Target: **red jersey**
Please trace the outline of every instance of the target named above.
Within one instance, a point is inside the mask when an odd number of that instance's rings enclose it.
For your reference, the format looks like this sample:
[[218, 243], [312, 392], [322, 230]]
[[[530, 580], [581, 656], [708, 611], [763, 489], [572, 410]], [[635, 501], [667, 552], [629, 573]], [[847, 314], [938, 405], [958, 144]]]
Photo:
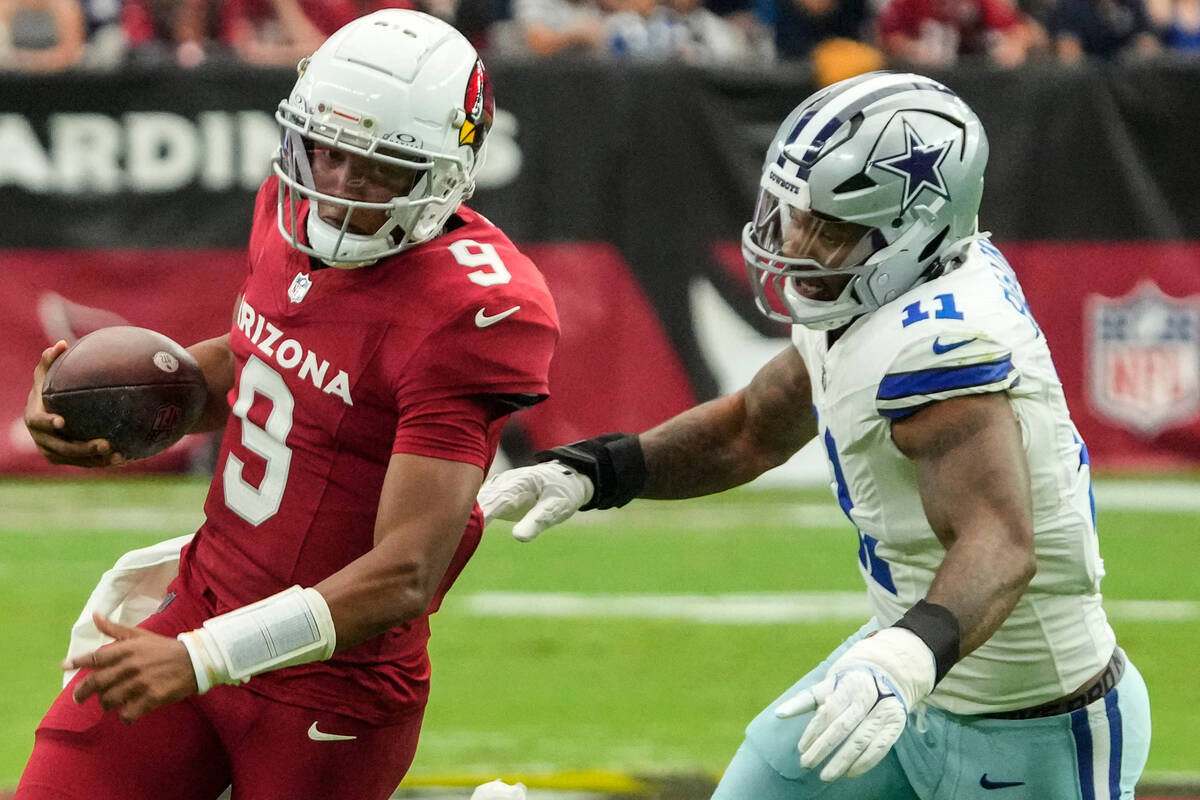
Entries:
[[[558, 334], [556, 311], [544, 281], [534, 265], [487, 219], [462, 206], [445, 234], [366, 268], [314, 270], [309, 258], [288, 245], [276, 228], [276, 178], [271, 177], [259, 192], [249, 247], [249, 271], [229, 337], [237, 366], [230, 415], [205, 509], [206, 520], [181, 560], [181, 577], [189, 593], [204, 597], [217, 615], [295, 585], [312, 586], [370, 550], [384, 476], [392, 453], [403, 452], [472, 463], [486, 470], [494, 457], [506, 412], [497, 412], [479, 424], [458, 425], [465, 397], [504, 396], [534, 402], [548, 394], [548, 368]], [[257, 675], [246, 688], [281, 701], [343, 714], [388, 725], [422, 708], [428, 693], [427, 615], [320, 662]], [[430, 608], [432, 613], [475, 549], [482, 531], [482, 516], [477, 506]]]
[[933, 38], [945, 42], [948, 52], [967, 55], [987, 52], [989, 35], [1009, 30], [1021, 23], [1021, 16], [1015, 8], [1004, 0], [890, 0], [881, 10], [877, 21], [879, 36], [899, 33], [911, 39]]
[[[323, 34], [330, 35], [356, 18], [384, 8], [413, 9], [415, 5], [408, 0], [299, 0], [298, 5], [305, 18]], [[222, 34], [227, 41], [231, 38], [234, 27], [240, 23], [259, 25], [275, 22], [279, 16], [273, 3], [268, 0], [226, 0], [221, 4]]]

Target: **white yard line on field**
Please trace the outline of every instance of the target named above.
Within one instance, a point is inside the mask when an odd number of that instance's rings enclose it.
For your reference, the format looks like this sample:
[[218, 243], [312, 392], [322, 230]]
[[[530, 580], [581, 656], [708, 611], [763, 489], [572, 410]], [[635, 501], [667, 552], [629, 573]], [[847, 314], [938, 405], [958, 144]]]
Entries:
[[1200, 485], [1192, 481], [1172, 481], [1096, 480], [1095, 493], [1098, 511], [1117, 511], [1200, 512]]
[[[865, 594], [858, 592], [817, 592], [749, 593], [708, 595], [662, 594], [614, 594], [592, 595], [558, 592], [517, 592], [491, 591], [468, 595], [457, 602], [466, 613], [477, 616], [510, 617], [680, 620], [712, 624], [775, 624], [867, 619], [871, 613]], [[1200, 601], [1109, 600], [1104, 605], [1110, 619], [1124, 621], [1194, 621], [1200, 619]]]
[[[72, 502], [58, 491], [42, 491], [34, 483], [20, 492], [11, 487], [0, 487], [0, 531], [7, 533], [73, 532], [82, 529], [101, 531], [142, 531], [187, 532], [195, 530], [203, 521], [203, 491], [188, 486], [174, 487], [163, 493], [161, 501], [138, 504]], [[849, 523], [833, 499], [819, 501], [791, 499], [786, 495], [760, 495], [742, 493], [727, 499], [688, 503], [638, 502], [627, 509], [577, 514], [569, 524], [594, 525], [612, 524], [619, 520], [655, 524], [660, 519], [672, 526], [693, 529], [717, 529], [751, 521], [759, 525], [816, 528], [840, 527]], [[1177, 481], [1098, 480], [1095, 489], [1098, 511], [1123, 511], [1200, 513], [1200, 483]]]
[[722, 502], [706, 501], [689, 503], [654, 501], [636, 503], [624, 509], [615, 509], [578, 514], [571, 518], [569, 524], [589, 526], [620, 525], [659, 526], [691, 530], [716, 530], [738, 525], [753, 524], [761, 528], [782, 527], [811, 529], [828, 528], [840, 528], [849, 524], [847, 518], [832, 498], [827, 502], [808, 502], [770, 498], [755, 499], [752, 495], [743, 495]]
[[0, 530], [7, 534], [16, 533], [44, 534], [48, 532], [77, 532], [81, 530], [104, 531], [160, 531], [174, 535], [195, 531], [204, 520], [204, 512], [198, 503], [194, 508], [173, 507], [97, 506], [82, 508], [67, 506], [31, 508], [9, 508], [0, 510]]

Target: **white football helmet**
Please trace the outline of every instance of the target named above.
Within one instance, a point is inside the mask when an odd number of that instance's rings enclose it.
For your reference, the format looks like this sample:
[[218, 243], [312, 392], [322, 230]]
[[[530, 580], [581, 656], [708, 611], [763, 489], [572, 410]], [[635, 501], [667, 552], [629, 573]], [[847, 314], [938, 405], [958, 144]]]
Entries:
[[[473, 46], [453, 26], [418, 11], [387, 9], [359, 18], [339, 29], [312, 55], [298, 64], [299, 77], [289, 96], [279, 104], [275, 117], [283, 129], [282, 144], [273, 168], [279, 178], [278, 225], [291, 246], [336, 267], [364, 266], [439, 235], [447, 219], [471, 193], [495, 109], [488, 75]], [[372, 160], [374, 169], [396, 173], [398, 168], [416, 171], [419, 176], [409, 192], [384, 202], [365, 202], [320, 192], [314, 184], [310, 158], [314, 147], [332, 148]], [[386, 222], [371, 234], [356, 231], [355, 212], [360, 210], [386, 211]], [[339, 225], [322, 220], [316, 210], [317, 202], [347, 209]], [[312, 206], [301, 234], [305, 200]]]
[[956, 95], [942, 84], [920, 75], [875, 72], [838, 82], [811, 96], [793, 111], [779, 128], [766, 155], [754, 219], [743, 230], [742, 249], [760, 310], [772, 319], [819, 329], [835, 328], [896, 298], [915, 285], [938, 275], [977, 238], [977, 219], [988, 152], [987, 139], [977, 115]]

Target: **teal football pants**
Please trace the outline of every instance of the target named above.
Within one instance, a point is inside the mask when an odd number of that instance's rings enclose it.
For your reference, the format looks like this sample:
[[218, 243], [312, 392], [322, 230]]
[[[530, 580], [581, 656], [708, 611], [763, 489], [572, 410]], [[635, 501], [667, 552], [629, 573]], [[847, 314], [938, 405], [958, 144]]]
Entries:
[[1017, 800], [1126, 800], [1134, 797], [1134, 788], [1147, 758], [1151, 734], [1149, 702], [1145, 683], [1133, 663], [1127, 661], [1122, 679], [1112, 691], [1083, 709], [1055, 716], [1026, 720], [1001, 720], [958, 715], [921, 705], [911, 716], [901, 737], [886, 757], [864, 776], [827, 783], [818, 778], [819, 769], [802, 770], [796, 745], [812, 714], [781, 720], [772, 713], [780, 701], [820, 681], [833, 661], [877, 626], [870, 622], [846, 641], [823, 662], [772, 703], [747, 728], [746, 737], [723, 776], [712, 800]]

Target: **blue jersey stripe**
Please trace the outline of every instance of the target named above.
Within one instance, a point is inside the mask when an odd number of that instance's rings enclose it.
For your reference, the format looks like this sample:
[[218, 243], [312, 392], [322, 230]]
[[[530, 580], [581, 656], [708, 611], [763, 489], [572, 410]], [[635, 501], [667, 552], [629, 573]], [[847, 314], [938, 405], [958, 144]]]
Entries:
[[886, 418], [893, 420], [904, 419], [927, 407], [933, 403], [922, 403], [917, 405], [894, 409], [879, 409], [879, 413]]
[[[1098, 532], [1098, 528], [1096, 516], [1096, 509], [1094, 493], [1094, 486], [1091, 480], [1089, 480], [1089, 498], [1091, 514], [1091, 518], [1093, 525], [1093, 530]], [[1080, 470], [1084, 465], [1088, 466], [1090, 471], [1090, 458], [1086, 444], [1076, 434], [1075, 439], [1080, 445]]]
[[1115, 688], [1105, 696], [1106, 712], [1109, 727], [1110, 749], [1109, 772], [1108, 771], [1110, 800], [1120, 800], [1121, 794], [1120, 778], [1122, 758], [1122, 722], [1121, 715], [1118, 705], [1118, 693]]
[[1093, 746], [1087, 708], [1085, 707], [1070, 713], [1072, 731], [1075, 741], [1081, 793], [1081, 800], [1095, 800], [1093, 769]]
[[1012, 370], [1011, 358], [1007, 357], [999, 361], [953, 367], [939, 368], [886, 375], [880, 383], [877, 392], [877, 400], [894, 400], [916, 395], [928, 395], [951, 390], [987, 385], [1004, 379]]
[[839, 505], [849, 520], [853, 523], [853, 519], [850, 513], [854, 506], [849, 494], [848, 486], [844, 477], [838, 456], [835, 443], [830, 432], [826, 430], [824, 437], [824, 442], [828, 457], [835, 475], [835, 479], [837, 486], [837, 494]]
[[[876, 554], [875, 550], [878, 540], [859, 531], [859, 560], [863, 567], [871, 577], [885, 589], [893, 594], [897, 593], [888, 563]], [[823, 440], [834, 475], [837, 488], [837, 496], [839, 504], [849, 520], [854, 522], [851, 512], [854, 507], [839, 459], [836, 444], [830, 431], [826, 429]]]
[[880, 586], [894, 595], [898, 594], [890, 569], [890, 564], [875, 553], [878, 540], [871, 536], [859, 531], [860, 541], [859, 558], [862, 565], [868, 573]]

